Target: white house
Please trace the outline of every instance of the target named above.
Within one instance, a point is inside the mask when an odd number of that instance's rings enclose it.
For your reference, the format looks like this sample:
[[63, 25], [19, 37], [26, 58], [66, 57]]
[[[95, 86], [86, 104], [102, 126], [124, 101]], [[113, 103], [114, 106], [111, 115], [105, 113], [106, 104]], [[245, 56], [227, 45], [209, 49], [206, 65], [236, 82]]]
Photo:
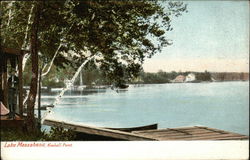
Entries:
[[187, 75], [185, 81], [186, 82], [191, 82], [196, 80], [195, 74], [191, 73]]

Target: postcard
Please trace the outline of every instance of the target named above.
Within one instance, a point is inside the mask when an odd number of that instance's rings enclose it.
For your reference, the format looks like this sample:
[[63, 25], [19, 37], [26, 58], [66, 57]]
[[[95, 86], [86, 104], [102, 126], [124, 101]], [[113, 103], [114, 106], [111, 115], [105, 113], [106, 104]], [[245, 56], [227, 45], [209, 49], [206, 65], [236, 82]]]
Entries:
[[249, 17], [249, 1], [209, 1], [205, 0], [193, 1], [172, 1], [160, 0], [146, 1], [142, 0], [134, 1], [129, 0], [125, 1], [114, 0], [106, 1], [90, 0], [86, 1], [74, 0], [65, 0], [61, 1], [1, 1], [1, 12], [0, 100], [1, 108], [1, 160], [38, 159], [139, 159], [143, 160], [168, 159], [248, 159], [249, 147]]

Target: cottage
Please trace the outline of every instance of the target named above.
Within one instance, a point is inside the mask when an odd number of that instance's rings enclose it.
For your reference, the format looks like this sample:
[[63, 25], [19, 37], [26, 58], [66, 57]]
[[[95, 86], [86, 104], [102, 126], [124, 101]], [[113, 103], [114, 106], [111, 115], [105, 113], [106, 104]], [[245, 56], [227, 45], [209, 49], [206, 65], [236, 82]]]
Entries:
[[185, 82], [186, 76], [182, 75], [178, 75], [173, 81], [175, 83], [181, 83]]
[[185, 81], [186, 82], [192, 82], [196, 80], [195, 74], [191, 73], [187, 75]]

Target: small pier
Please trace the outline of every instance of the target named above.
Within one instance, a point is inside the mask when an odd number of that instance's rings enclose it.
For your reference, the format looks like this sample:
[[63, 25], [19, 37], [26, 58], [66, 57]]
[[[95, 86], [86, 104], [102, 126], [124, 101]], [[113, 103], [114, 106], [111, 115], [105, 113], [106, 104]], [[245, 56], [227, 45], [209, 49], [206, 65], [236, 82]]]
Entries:
[[121, 140], [138, 141], [153, 140], [157, 140], [153, 138], [149, 138], [138, 134], [133, 134], [133, 133], [115, 130], [97, 127], [95, 127], [84, 125], [68, 123], [60, 121], [50, 120], [45, 120], [43, 124], [56, 127], [61, 127], [85, 134], [85, 136], [89, 136], [97, 138], [102, 137], [101, 139], [103, 139], [103, 137], [107, 137], [106, 138], [105, 140], [111, 138], [109, 139]]
[[136, 131], [132, 132], [132, 133], [151, 138], [156, 139], [160, 141], [171, 140], [244, 140], [249, 139], [249, 137], [244, 135], [239, 134], [221, 130], [207, 127], [199, 126], [191, 126], [193, 127], [174, 128], [160, 129], [156, 130]]
[[55, 127], [61, 127], [75, 131], [81, 135], [82, 135], [82, 138], [91, 137], [91, 138], [86, 140], [117, 140], [140, 141], [155, 141], [178, 140], [246, 140], [250, 138], [248, 136], [216, 129], [211, 128], [207, 127], [197, 126], [177, 128], [155, 129], [146, 129], [144, 130], [133, 128], [133, 131], [127, 131], [123, 129], [121, 130], [109, 128], [105, 128], [89, 126], [80, 124], [76, 124], [68, 123], [60, 121], [52, 120], [45, 120], [43, 124]]

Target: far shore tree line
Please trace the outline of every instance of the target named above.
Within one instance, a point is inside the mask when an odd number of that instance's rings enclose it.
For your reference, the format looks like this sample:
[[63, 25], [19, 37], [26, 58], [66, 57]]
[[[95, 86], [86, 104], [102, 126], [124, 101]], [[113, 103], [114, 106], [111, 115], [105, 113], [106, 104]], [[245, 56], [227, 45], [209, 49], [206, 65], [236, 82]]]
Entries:
[[[187, 76], [188, 74], [193, 73], [195, 76], [197, 81], [237, 81], [248, 80], [249, 74], [241, 72], [207, 72], [209, 71], [199, 72], [186, 71], [184, 72], [180, 71], [176, 72], [177, 71], [167, 72], [160, 70], [156, 73], [144, 72], [143, 70], [139, 72], [138, 76], [132, 79], [127, 80], [126, 81], [127, 77], [120, 77], [124, 83], [135, 84], [152, 84], [171, 83], [171, 80], [173, 80], [179, 75]], [[89, 63], [82, 71], [75, 83], [76, 86], [81, 85], [91, 86], [96, 85], [112, 85], [112, 80], [106, 77], [102, 71], [96, 68]], [[45, 87], [56, 88], [65, 87], [65, 81], [70, 79], [73, 73], [75, 73], [75, 69], [69, 66], [68, 65], [67, 69], [59, 69], [59, 70], [52, 66], [51, 72], [47, 76], [47, 77], [43, 79], [42, 84]], [[25, 71], [24, 76], [27, 79], [31, 78], [31, 74]], [[29, 86], [28, 81], [25, 81], [24, 85]], [[29, 64], [26, 66], [29, 67]]]

